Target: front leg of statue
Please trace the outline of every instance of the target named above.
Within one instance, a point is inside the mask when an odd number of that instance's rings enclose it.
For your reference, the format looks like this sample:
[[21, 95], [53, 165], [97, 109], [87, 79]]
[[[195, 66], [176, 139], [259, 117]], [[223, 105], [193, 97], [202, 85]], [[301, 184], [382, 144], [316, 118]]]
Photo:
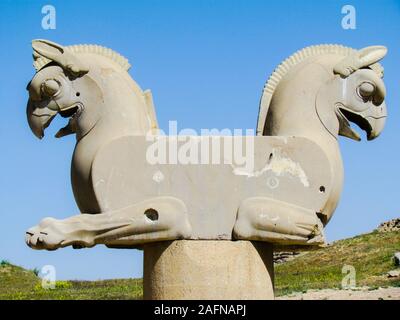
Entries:
[[184, 239], [190, 237], [191, 231], [191, 227], [187, 217], [187, 212], [185, 204], [179, 199], [171, 197], [156, 197], [121, 209], [97, 214], [81, 214], [62, 220], [47, 218], [42, 220], [40, 224], [30, 229], [26, 233], [26, 243], [31, 247], [35, 249], [42, 249], [53, 250], [68, 246], [72, 246], [76, 248], [87, 247], [92, 247], [97, 244], [106, 244], [120, 238], [129, 237], [131, 244], [180, 239]]
[[239, 208], [237, 220], [234, 229], [234, 238], [244, 240], [264, 241], [278, 244], [293, 245], [301, 244], [306, 245], [310, 244], [315, 245], [321, 245], [325, 243], [325, 238], [323, 232], [323, 226], [321, 222], [314, 211], [288, 203], [265, 197], [255, 197], [244, 200]]

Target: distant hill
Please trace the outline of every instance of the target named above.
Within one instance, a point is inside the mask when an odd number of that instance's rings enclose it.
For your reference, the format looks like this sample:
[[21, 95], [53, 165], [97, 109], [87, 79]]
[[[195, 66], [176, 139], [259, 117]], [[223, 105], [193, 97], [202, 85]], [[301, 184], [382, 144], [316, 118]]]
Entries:
[[[275, 270], [275, 287], [277, 296], [284, 295], [296, 291], [305, 291], [309, 289], [340, 288], [343, 277], [342, 269], [344, 265], [353, 265], [356, 271], [356, 286], [367, 286], [371, 288], [384, 287], [400, 287], [400, 277], [388, 278], [387, 272], [396, 268], [393, 258], [394, 253], [400, 251], [400, 231], [384, 232], [374, 232], [335, 242], [328, 247], [302, 254], [290, 261], [276, 265]], [[123, 279], [96, 281], [58, 281], [54, 290], [46, 290], [41, 288], [41, 280], [33, 271], [27, 270], [4, 261], [0, 265], [0, 299], [140, 299], [142, 295], [142, 279]]]
[[14, 266], [4, 260], [0, 262], [0, 299], [16, 299], [22, 294], [26, 292], [31, 288], [33, 289], [38, 282], [39, 282], [39, 278], [35, 275], [34, 271], [26, 270], [20, 267]]
[[354, 266], [356, 273], [356, 286], [367, 286], [371, 288], [376, 288], [380, 286], [393, 286], [400, 287], [400, 277], [389, 278], [386, 273], [396, 268], [393, 257], [395, 252], [400, 252], [400, 231], [385, 232], [373, 231], [375, 232], [361, 235], [348, 239], [337, 241], [325, 248], [303, 254], [290, 261], [275, 266], [275, 279], [276, 295], [281, 295], [296, 291], [304, 291], [308, 289], [340, 288], [342, 280], [346, 273], [342, 273], [342, 269], [344, 265], [349, 265]]

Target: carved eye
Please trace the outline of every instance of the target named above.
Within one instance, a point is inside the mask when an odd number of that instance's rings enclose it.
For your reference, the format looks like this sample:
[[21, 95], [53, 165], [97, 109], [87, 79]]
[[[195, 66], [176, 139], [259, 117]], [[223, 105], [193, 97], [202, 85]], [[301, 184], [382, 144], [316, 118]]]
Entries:
[[368, 98], [372, 96], [373, 95], [375, 91], [375, 85], [369, 82], [363, 82], [358, 88], [358, 92], [360, 96], [360, 97], [364, 98]]
[[48, 97], [52, 97], [56, 95], [60, 90], [60, 83], [53, 79], [49, 79], [42, 83], [41, 90], [43, 95], [47, 96]]

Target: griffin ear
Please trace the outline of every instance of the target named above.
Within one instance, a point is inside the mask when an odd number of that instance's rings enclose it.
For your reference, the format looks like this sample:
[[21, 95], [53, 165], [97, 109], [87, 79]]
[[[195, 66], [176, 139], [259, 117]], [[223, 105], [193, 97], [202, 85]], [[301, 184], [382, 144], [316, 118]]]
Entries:
[[346, 57], [337, 64], [334, 68], [334, 73], [339, 74], [345, 77], [349, 76], [351, 74], [357, 70], [361, 68], [371, 66], [379, 61], [385, 56], [387, 52], [387, 48], [383, 46], [371, 46], [362, 49]]
[[34, 51], [34, 56], [35, 60], [42, 57], [49, 60], [53, 61], [63, 68], [67, 73], [69, 73], [75, 77], [78, 77], [88, 73], [89, 69], [83, 65], [80, 59], [73, 53], [69, 50], [58, 44], [47, 40], [38, 39], [32, 41], [32, 47]]
[[40, 56], [44, 57], [50, 60], [56, 61], [61, 56], [64, 54], [64, 48], [60, 45], [50, 41], [38, 39], [32, 41], [32, 47], [35, 52]]
[[387, 48], [383, 46], [371, 46], [362, 49], [358, 51], [361, 67], [365, 67], [373, 64], [379, 61], [384, 58], [387, 52]]

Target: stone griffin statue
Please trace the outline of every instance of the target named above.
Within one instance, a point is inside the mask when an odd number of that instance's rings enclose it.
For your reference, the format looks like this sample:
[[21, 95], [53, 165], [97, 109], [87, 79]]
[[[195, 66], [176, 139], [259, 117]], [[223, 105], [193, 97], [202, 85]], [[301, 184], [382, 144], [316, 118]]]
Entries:
[[[268, 242], [280, 245], [317, 246], [324, 244], [323, 228], [329, 221], [338, 203], [343, 184], [343, 169], [338, 140], [339, 135], [360, 141], [360, 137], [350, 125], [351, 121], [366, 132], [368, 140], [376, 138], [384, 127], [386, 113], [383, 69], [378, 62], [386, 55], [386, 47], [375, 46], [357, 50], [338, 45], [317, 45], [300, 50], [280, 64], [266, 83], [261, 101], [253, 152], [254, 168], [249, 170], [226, 164], [194, 164], [148, 163], [146, 153], [151, 145], [147, 137], [150, 132], [156, 132], [158, 127], [150, 91], [143, 91], [128, 74], [130, 66], [126, 59], [112, 50], [96, 45], [63, 46], [46, 40], [33, 40], [35, 74], [28, 86], [29, 98], [27, 109], [28, 122], [34, 134], [39, 138], [44, 137], [44, 130], [57, 114], [68, 119], [68, 124], [56, 134], [58, 138], [75, 133], [77, 141], [72, 159], [71, 173], [73, 192], [81, 214], [61, 220], [47, 218], [26, 232], [26, 242], [31, 248], [52, 250], [67, 246], [78, 248], [104, 244], [110, 247], [139, 247], [145, 243], [179, 239], [206, 240], [251, 240]], [[155, 135], [155, 139], [171, 146], [172, 137]], [[197, 142], [207, 137], [198, 137]]]

